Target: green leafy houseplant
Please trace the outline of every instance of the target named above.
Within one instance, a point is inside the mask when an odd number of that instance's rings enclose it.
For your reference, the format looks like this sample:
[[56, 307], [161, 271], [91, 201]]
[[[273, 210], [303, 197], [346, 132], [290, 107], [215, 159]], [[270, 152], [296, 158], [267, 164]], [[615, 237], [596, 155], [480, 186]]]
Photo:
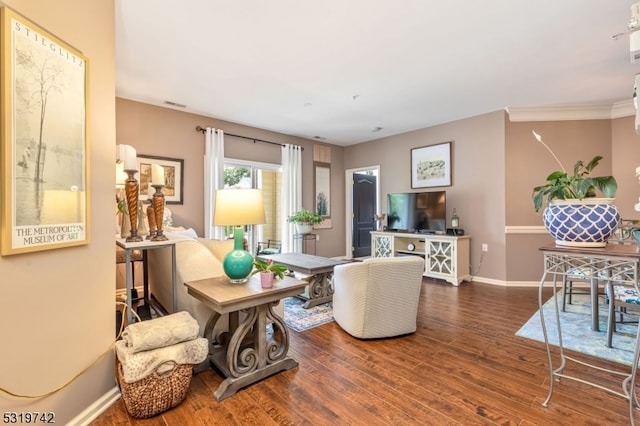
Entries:
[[272, 259], [266, 260], [259, 258], [255, 258], [253, 262], [254, 268], [250, 275], [253, 275], [259, 272], [271, 272], [279, 279], [284, 279], [284, 274], [288, 268], [282, 264], [273, 263]]
[[592, 160], [585, 164], [582, 160], [577, 161], [574, 166], [572, 175], [568, 175], [564, 167], [553, 152], [542, 140], [540, 135], [533, 131], [535, 137], [552, 155], [560, 166], [561, 170], [555, 171], [547, 176], [545, 185], [538, 186], [533, 189], [532, 197], [536, 213], [542, 208], [543, 203], [546, 199], [547, 204], [556, 199], [566, 200], [567, 199], [577, 199], [581, 200], [585, 198], [595, 197], [598, 189], [606, 198], [614, 198], [617, 191], [617, 182], [613, 176], [601, 176], [597, 177], [591, 176], [591, 173], [603, 157], [601, 156], [595, 156]]
[[324, 217], [316, 212], [312, 212], [303, 208], [302, 210], [296, 212], [288, 217], [288, 222], [295, 223], [307, 223], [311, 225], [319, 224], [324, 221]]

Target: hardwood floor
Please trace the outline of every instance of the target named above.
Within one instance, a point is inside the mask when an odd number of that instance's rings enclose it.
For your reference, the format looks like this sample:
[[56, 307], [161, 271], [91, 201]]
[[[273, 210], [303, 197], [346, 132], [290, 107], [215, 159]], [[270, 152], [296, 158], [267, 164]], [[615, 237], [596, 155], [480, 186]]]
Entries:
[[[515, 336], [516, 332], [538, 309], [536, 288], [506, 288], [478, 283], [466, 283], [459, 287], [424, 279], [416, 333], [398, 338], [368, 341], [358, 340], [348, 335], [334, 322], [300, 333], [291, 330], [290, 355], [300, 363], [297, 368], [270, 377], [221, 402], [214, 400], [213, 393], [223, 378], [213, 370], [194, 375], [186, 400], [176, 408], [150, 419], [138, 420], [129, 416], [121, 399], [91, 424], [93, 425], [245, 425], [249, 424], [264, 425], [477, 425], [629, 425], [627, 400], [587, 385], [568, 380], [557, 383], [548, 409], [540, 405], [547, 395], [549, 379], [544, 344]], [[591, 369], [583, 376], [608, 386], [617, 386], [619, 378]], [[604, 367], [620, 368], [620, 365], [581, 357]], [[575, 371], [574, 364], [569, 364], [566, 371]], [[635, 420], [640, 423], [640, 412], [636, 411]]]

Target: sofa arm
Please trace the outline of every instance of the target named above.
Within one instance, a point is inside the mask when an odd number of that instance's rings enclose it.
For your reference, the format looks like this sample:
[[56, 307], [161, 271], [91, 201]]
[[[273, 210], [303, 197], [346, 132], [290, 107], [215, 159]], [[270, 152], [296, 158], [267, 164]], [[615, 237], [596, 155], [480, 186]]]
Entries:
[[[209, 307], [189, 294], [183, 282], [210, 278], [224, 275], [222, 263], [216, 255], [225, 255], [233, 249], [233, 240], [212, 240], [201, 238], [176, 240], [175, 244], [176, 256], [176, 282], [177, 312], [187, 311], [199, 322], [201, 335], [212, 312]], [[173, 313], [172, 305], [173, 297], [172, 278], [170, 250], [166, 249], [148, 250], [149, 278], [150, 290], [154, 297], [169, 313]], [[279, 317], [284, 317], [283, 304], [282, 302], [273, 309]], [[215, 329], [227, 329], [226, 321], [223, 320]]]
[[[211, 310], [188, 294], [183, 282], [219, 276], [224, 274], [221, 264], [209, 250], [197, 240], [175, 240], [176, 262], [176, 285], [177, 311], [187, 311], [197, 320], [203, 331]], [[173, 293], [171, 264], [171, 253], [169, 249], [148, 250], [149, 287], [153, 296], [169, 313], [173, 313]]]
[[234, 239], [220, 240], [201, 238], [197, 238], [196, 241], [201, 244], [209, 250], [217, 260], [221, 262], [225, 259], [223, 258], [234, 249]]

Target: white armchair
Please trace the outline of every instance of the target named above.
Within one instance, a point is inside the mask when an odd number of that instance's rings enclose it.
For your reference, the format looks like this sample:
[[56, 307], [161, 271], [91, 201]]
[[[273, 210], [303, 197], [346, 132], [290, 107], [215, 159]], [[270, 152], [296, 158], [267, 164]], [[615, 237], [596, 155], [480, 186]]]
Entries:
[[416, 256], [373, 258], [360, 262], [339, 265], [334, 268], [334, 278], [333, 313], [335, 321], [347, 332], [355, 337], [365, 339], [391, 337], [415, 332], [419, 299], [425, 264], [423, 258]]

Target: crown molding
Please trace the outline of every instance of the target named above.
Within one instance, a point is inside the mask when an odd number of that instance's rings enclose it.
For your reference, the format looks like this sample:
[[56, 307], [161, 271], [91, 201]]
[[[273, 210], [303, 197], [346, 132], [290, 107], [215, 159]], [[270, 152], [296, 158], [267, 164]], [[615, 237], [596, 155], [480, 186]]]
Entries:
[[504, 110], [509, 114], [509, 118], [512, 122], [535, 121], [557, 121], [580, 120], [612, 119], [635, 115], [635, 111], [632, 100], [626, 100], [608, 104], [598, 104], [575, 106], [562, 106], [531, 108], [527, 107], [522, 108], [518, 107], [508, 107]]
[[617, 102], [612, 105], [612, 112], [611, 117], [612, 119], [625, 117], [630, 116], [634, 116], [636, 113], [636, 111], [632, 100], [623, 101]]

